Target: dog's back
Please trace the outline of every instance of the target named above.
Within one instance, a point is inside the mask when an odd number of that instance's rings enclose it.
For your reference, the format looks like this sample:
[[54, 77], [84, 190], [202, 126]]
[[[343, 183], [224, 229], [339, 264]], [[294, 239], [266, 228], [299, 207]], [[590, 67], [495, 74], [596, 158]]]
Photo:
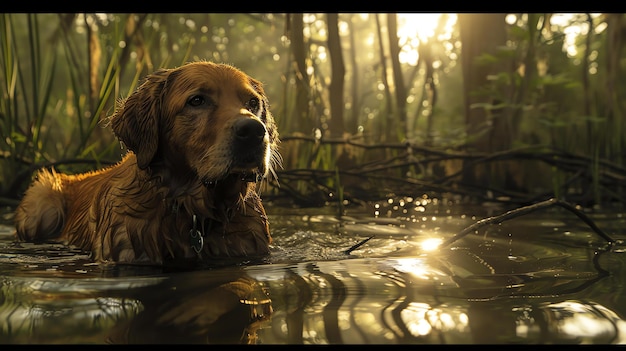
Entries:
[[63, 182], [60, 175], [54, 171], [42, 170], [38, 173], [37, 178], [29, 188], [15, 213], [16, 232], [18, 239], [26, 241], [41, 242], [58, 237], [61, 233], [65, 220], [65, 215], [66, 201], [63, 191]]

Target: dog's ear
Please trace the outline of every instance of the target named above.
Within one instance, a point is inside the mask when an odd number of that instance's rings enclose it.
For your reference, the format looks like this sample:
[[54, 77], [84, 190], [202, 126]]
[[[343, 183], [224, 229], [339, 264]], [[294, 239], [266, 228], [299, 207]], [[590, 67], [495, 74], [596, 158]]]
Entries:
[[138, 167], [142, 169], [146, 169], [157, 151], [159, 140], [159, 122], [164, 91], [165, 84], [171, 70], [167, 69], [160, 69], [147, 76], [145, 80], [120, 106], [110, 118], [111, 127], [118, 139], [125, 144], [127, 148], [136, 154]]

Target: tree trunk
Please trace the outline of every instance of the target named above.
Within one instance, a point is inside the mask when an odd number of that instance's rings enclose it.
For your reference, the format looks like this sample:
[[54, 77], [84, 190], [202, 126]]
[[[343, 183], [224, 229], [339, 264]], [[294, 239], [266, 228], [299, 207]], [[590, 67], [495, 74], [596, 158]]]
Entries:
[[385, 102], [384, 108], [381, 108], [381, 112], [379, 120], [379, 133], [381, 141], [395, 140], [392, 135], [391, 131], [395, 130], [395, 121], [392, 114], [392, 96], [391, 96], [389, 83], [387, 79], [387, 67], [383, 42], [383, 39], [380, 21], [378, 14], [374, 14], [376, 25], [379, 48], [381, 71], [381, 80], [384, 86]]
[[[607, 28], [606, 65], [606, 109], [607, 123], [603, 140], [610, 140], [605, 147], [607, 150], [598, 150], [596, 157], [601, 157], [609, 159], [614, 159], [618, 165], [623, 166], [626, 162], [626, 156], [624, 152], [626, 148], [626, 124], [623, 100], [621, 98], [621, 84], [618, 83], [624, 79], [621, 69], [621, 65], [623, 46], [623, 34], [626, 28], [624, 21], [624, 14], [620, 13], [612, 13], [606, 15]], [[624, 198], [624, 188], [619, 187], [613, 190], [619, 195], [620, 198]], [[599, 194], [596, 193], [596, 203], [599, 202]], [[594, 189], [599, 189], [599, 183], [595, 184]], [[594, 180], [598, 182], [597, 177], [597, 171]]]
[[296, 82], [295, 92], [296, 96], [294, 116], [294, 120], [299, 128], [296, 130], [310, 136], [315, 125], [309, 113], [309, 97], [310, 93], [309, 84], [309, 77], [307, 72], [306, 57], [306, 49], [303, 32], [304, 27], [303, 22], [303, 13], [295, 13], [289, 15], [291, 22], [290, 35], [292, 51], [294, 59], [295, 82]]
[[389, 53], [392, 66], [392, 73], [394, 80], [393, 84], [395, 92], [395, 103], [396, 107], [395, 112], [395, 119], [398, 130], [395, 130], [397, 140], [401, 140], [405, 138], [407, 134], [405, 129], [406, 123], [406, 103], [407, 95], [400, 63], [399, 60], [400, 49], [398, 41], [399, 41], [397, 34], [397, 15], [393, 13], [391, 14], [387, 14], [387, 20], [389, 48]]
[[625, 148], [623, 134], [625, 131], [624, 115], [619, 96], [621, 97], [619, 81], [623, 78], [621, 73], [620, 64], [623, 49], [622, 34], [626, 26], [623, 21], [624, 15], [620, 13], [612, 13], [606, 15], [607, 28], [606, 81], [606, 108], [607, 124], [609, 132], [606, 139], [615, 141], [609, 145], [609, 153], [601, 156], [609, 158], [618, 158], [618, 164], [622, 165], [624, 161], [624, 155], [620, 153]]
[[347, 21], [348, 25], [350, 45], [349, 57], [350, 65], [352, 71], [351, 76], [351, 91], [349, 95], [350, 107], [351, 112], [345, 126], [347, 131], [352, 134], [357, 133], [359, 124], [360, 106], [361, 105], [359, 97], [359, 66], [356, 57], [356, 46], [354, 25], [353, 25], [352, 21]]
[[328, 39], [328, 47], [331, 63], [331, 82], [329, 88], [330, 116], [329, 127], [330, 135], [334, 137], [341, 137], [344, 131], [344, 90], [345, 68], [342, 52], [341, 44], [338, 27], [338, 13], [327, 13]]
[[[503, 72], [511, 72], [505, 60], [497, 60], [493, 63], [487, 64], [477, 64], [477, 57], [487, 54], [497, 57], [498, 48], [506, 45], [506, 24], [504, 20], [505, 14], [459, 14], [458, 19], [462, 49], [461, 57], [463, 73], [463, 83], [465, 103], [466, 132], [468, 139], [468, 146], [472, 151], [490, 153], [507, 149], [510, 145], [510, 136], [507, 132], [503, 109], [496, 109], [474, 108], [473, 104], [489, 104], [496, 105], [507, 101], [494, 101], [492, 94], [478, 94], [478, 92], [487, 87], [490, 82], [488, 77]], [[464, 168], [464, 181], [474, 184], [489, 184], [495, 182], [502, 184], [506, 182], [508, 170], [504, 169], [503, 165], [494, 163], [492, 167], [470, 167], [466, 164]]]

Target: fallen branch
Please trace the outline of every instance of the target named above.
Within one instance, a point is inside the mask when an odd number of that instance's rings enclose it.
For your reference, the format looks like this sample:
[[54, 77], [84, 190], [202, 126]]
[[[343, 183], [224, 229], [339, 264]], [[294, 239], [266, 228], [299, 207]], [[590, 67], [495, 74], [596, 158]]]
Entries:
[[373, 238], [375, 237], [373, 235], [363, 240], [349, 248], [344, 251], [344, 254], [349, 255], [351, 254], [351, 252], [357, 249], [367, 242]]
[[567, 202], [553, 198], [548, 200], [511, 210], [500, 215], [489, 217], [481, 220], [467, 227], [463, 230], [452, 237], [443, 242], [439, 247], [444, 247], [449, 245], [470, 233], [474, 232], [480, 228], [492, 224], [498, 224], [503, 222], [506, 220], [524, 215], [538, 210], [556, 206], [562, 207], [573, 213], [586, 223], [589, 227], [612, 246], [617, 242], [614, 239], [605, 233], [586, 215], [568, 202]]

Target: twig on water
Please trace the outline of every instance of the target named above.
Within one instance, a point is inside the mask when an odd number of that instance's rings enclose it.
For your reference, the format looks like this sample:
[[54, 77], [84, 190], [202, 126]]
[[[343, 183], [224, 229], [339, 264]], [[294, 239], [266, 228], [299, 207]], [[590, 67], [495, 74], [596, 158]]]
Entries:
[[344, 251], [344, 254], [348, 255], [352, 253], [351, 252], [357, 249], [364, 244], [374, 237], [373, 235], [363, 240], [356, 244]]
[[439, 247], [444, 247], [449, 245], [470, 233], [475, 231], [484, 226], [491, 224], [498, 224], [503, 222], [506, 220], [524, 215], [538, 210], [556, 206], [562, 207], [573, 213], [586, 223], [589, 227], [612, 246], [617, 241], [605, 233], [594, 223], [592, 219], [579, 210], [574, 206], [567, 202], [553, 198], [546, 200], [530, 205], [511, 210], [502, 214], [483, 219], [465, 228], [465, 229], [443, 242]]

